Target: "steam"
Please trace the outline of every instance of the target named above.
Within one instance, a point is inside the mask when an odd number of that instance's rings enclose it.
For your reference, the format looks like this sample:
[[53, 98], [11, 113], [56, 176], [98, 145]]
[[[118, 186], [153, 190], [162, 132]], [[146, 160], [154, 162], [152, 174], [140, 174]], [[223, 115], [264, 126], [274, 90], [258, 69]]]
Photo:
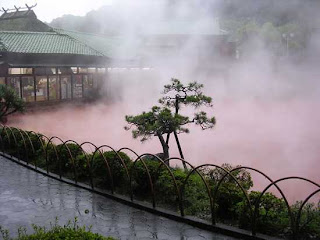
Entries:
[[[73, 107], [59, 107], [48, 112], [37, 112], [15, 117], [10, 124], [25, 129], [37, 131], [50, 136], [56, 135], [66, 139], [73, 139], [80, 142], [91, 141], [97, 145], [108, 144], [116, 148], [129, 147], [140, 153], [157, 153], [162, 150], [157, 138], [143, 144], [131, 138], [131, 133], [122, 129], [125, 125], [124, 116], [139, 113], [157, 104], [163, 85], [168, 83], [171, 77], [178, 78], [186, 83], [195, 80], [204, 84], [206, 94], [212, 96], [214, 101], [214, 114], [217, 120], [216, 128], [211, 131], [203, 131], [192, 127], [190, 135], [180, 135], [185, 159], [196, 165], [207, 163], [241, 165], [253, 167], [261, 170], [274, 179], [289, 176], [303, 176], [319, 183], [320, 130], [318, 126], [320, 121], [319, 99], [320, 87], [320, 70], [316, 63], [320, 54], [320, 35], [314, 35], [307, 44], [303, 61], [294, 61], [290, 58], [275, 58], [263, 42], [257, 39], [243, 47], [251, 54], [239, 60], [230, 60], [220, 57], [199, 59], [199, 55], [212, 50], [210, 45], [200, 37], [186, 37], [179, 47], [165, 55], [141, 59], [140, 65], [125, 69], [111, 69], [104, 91], [108, 101], [91, 106]], [[142, 33], [159, 30], [165, 20], [184, 22], [187, 18], [190, 30], [201, 31], [200, 27], [219, 27], [218, 14], [202, 1], [192, 1], [188, 4], [177, 0], [175, 4], [165, 1], [124, 1], [114, 3], [114, 8], [121, 13], [119, 17], [127, 24], [121, 29], [122, 35], [118, 55], [123, 57], [126, 53], [138, 56], [145, 46], [139, 44]], [[297, 192], [294, 180], [291, 185], [286, 186], [286, 190], [293, 200], [298, 200], [311, 191], [313, 187], [302, 185]], [[256, 186], [259, 189], [267, 184], [262, 179], [254, 175]], [[178, 156], [176, 145], [170, 147], [171, 156]], [[166, 44], [170, 47], [170, 39]]]

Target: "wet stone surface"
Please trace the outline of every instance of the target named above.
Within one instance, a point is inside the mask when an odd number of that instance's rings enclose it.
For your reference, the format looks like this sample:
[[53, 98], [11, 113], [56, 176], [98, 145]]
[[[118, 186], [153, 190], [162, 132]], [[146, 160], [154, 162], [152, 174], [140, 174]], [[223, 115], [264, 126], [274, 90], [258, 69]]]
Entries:
[[234, 238], [224, 236], [199, 229], [186, 224], [180, 223], [139, 210], [119, 203], [88, 191], [80, 189], [44, 176], [40, 174], [27, 169], [0, 156], [0, 225], [9, 230], [12, 236], [16, 236], [18, 227], [21, 226], [27, 227], [29, 233], [31, 230], [30, 225], [35, 224], [43, 226], [50, 226], [50, 222], [54, 223], [57, 216], [59, 224], [65, 224], [69, 220], [73, 220], [76, 216], [80, 225], [92, 226], [92, 231], [99, 233], [105, 236], [110, 236], [120, 239], [175, 239], [179, 240], [190, 239], [201, 239], [230, 240]]

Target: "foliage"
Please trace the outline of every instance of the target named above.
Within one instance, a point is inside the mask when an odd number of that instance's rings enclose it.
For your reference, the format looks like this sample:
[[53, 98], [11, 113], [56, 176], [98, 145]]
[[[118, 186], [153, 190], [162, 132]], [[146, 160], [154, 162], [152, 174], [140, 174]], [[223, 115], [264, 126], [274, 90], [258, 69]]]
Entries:
[[[208, 219], [208, 215], [210, 215], [210, 203], [208, 194], [204, 183], [199, 175], [195, 173], [191, 174], [186, 183], [185, 181], [190, 171], [185, 171], [179, 168], [174, 168], [172, 171], [177, 184], [178, 189], [181, 193], [181, 198], [183, 199], [183, 203], [184, 209], [186, 214], [191, 215], [202, 217]], [[172, 178], [168, 171], [163, 171], [159, 178], [157, 182], [158, 195], [161, 196], [161, 199], [164, 203], [174, 205], [178, 208], [178, 201], [177, 192]]]
[[[253, 182], [250, 174], [247, 170], [243, 169], [239, 165], [235, 167], [229, 164], [223, 164], [222, 163], [221, 168], [208, 169], [202, 170], [204, 171], [206, 175], [211, 181], [216, 182], [223, 178], [224, 176], [223, 184], [225, 185], [230, 184], [235, 185], [236, 183], [234, 179], [236, 179], [244, 189], [248, 191], [252, 186], [253, 188]], [[231, 172], [231, 175], [227, 174], [226, 171]], [[232, 169], [237, 169], [235, 168], [239, 168], [238, 170], [234, 170]]]
[[[219, 168], [205, 168], [197, 169], [201, 176], [197, 172], [190, 173], [190, 169], [184, 170], [178, 167], [174, 168], [167, 166], [160, 167], [160, 162], [152, 156], [142, 158], [149, 170], [153, 184], [156, 200], [156, 204], [179, 212], [178, 194], [171, 175], [167, 168], [172, 172], [183, 201], [183, 205], [185, 214], [199, 217], [207, 220], [211, 219], [210, 199], [203, 179], [207, 182], [212, 198], [217, 188], [217, 183], [223, 178], [214, 202], [216, 219], [227, 224], [236, 225], [241, 228], [250, 230], [252, 225], [252, 215], [245, 194], [248, 195], [250, 204], [253, 208], [261, 192], [252, 191], [253, 183], [250, 173], [246, 169], [228, 164], [221, 165], [226, 170], [231, 172], [232, 176], [226, 175], [226, 171]], [[115, 190], [119, 193], [127, 193], [130, 186], [128, 180], [127, 174], [116, 152], [111, 151], [102, 153], [106, 160], [97, 152], [94, 157], [90, 154], [84, 155], [81, 149], [75, 144], [67, 144], [74, 158], [77, 172], [78, 180], [87, 183], [89, 182], [88, 159], [91, 165], [94, 186], [105, 189], [110, 189], [111, 184], [106, 165], [107, 161], [112, 172]], [[287, 237], [292, 233], [288, 212], [285, 202], [270, 192], [266, 192], [262, 197], [259, 207], [256, 228], [258, 232], [276, 236]], [[132, 174], [133, 190], [135, 198], [150, 201], [151, 191], [149, 181], [146, 170], [141, 160], [135, 163], [135, 169], [131, 160], [125, 153], [118, 153], [126, 165], [130, 174]], [[319, 239], [320, 235], [319, 223], [320, 219], [320, 201], [317, 205], [313, 203], [306, 204], [302, 210], [299, 232], [299, 239]], [[73, 180], [73, 165], [66, 146], [61, 145], [49, 144], [42, 138], [44, 144], [48, 149], [49, 160], [48, 162], [49, 170], [59, 173], [59, 165], [53, 149], [57, 149], [62, 160], [62, 175]], [[22, 137], [17, 129], [8, 130], [9, 137], [1, 130], [2, 147], [4, 151], [18, 157], [24, 156]], [[30, 154], [28, 159], [30, 163], [46, 169], [45, 153], [39, 140], [34, 133], [28, 133], [35, 149], [35, 154]], [[298, 202], [291, 206], [295, 220], [302, 202]], [[242, 186], [243, 192], [236, 183], [235, 179]], [[16, 137], [17, 145], [13, 139], [13, 133]], [[27, 141], [28, 153], [30, 149], [29, 143]], [[189, 173], [190, 175], [187, 181], [185, 180]], [[185, 188], [181, 188], [186, 181]]]
[[[77, 170], [79, 165], [80, 164], [76, 160], [78, 155], [79, 155], [83, 154], [81, 148], [77, 145], [72, 143], [69, 143], [65, 144], [61, 144], [56, 146], [56, 150], [54, 149], [55, 145], [51, 145], [51, 148], [48, 149], [48, 160], [50, 168], [49, 169], [53, 172], [59, 174], [61, 169], [61, 173], [72, 174], [73, 177], [74, 166]], [[57, 150], [57, 155], [56, 153]], [[57, 157], [58, 154], [58, 159]]]
[[[258, 211], [259, 217], [257, 220], [257, 231], [272, 235], [277, 235], [284, 232], [283, 231], [287, 231], [289, 227], [289, 221], [287, 209], [284, 200], [276, 197], [274, 194], [267, 192], [262, 196]], [[239, 226], [246, 229], [250, 228], [252, 223], [248, 203], [244, 200], [236, 205], [236, 211], [239, 216]], [[252, 191], [249, 195], [250, 201], [253, 207], [255, 206], [255, 203], [261, 193], [262, 192]]]
[[[319, 225], [320, 221], [320, 201], [319, 199], [318, 203], [308, 203], [305, 205], [301, 214], [301, 221], [299, 227], [300, 232], [299, 233], [299, 239], [320, 239], [320, 229]], [[296, 202], [292, 207], [294, 214], [296, 215], [302, 204], [302, 202]]]
[[211, 97], [205, 96], [202, 92], [203, 84], [200, 84], [196, 82], [192, 82], [188, 84], [185, 86], [179, 81], [181, 80], [176, 79], [172, 78], [174, 79], [171, 79], [171, 84], [165, 85], [164, 88], [163, 94], [167, 95], [163, 97], [158, 102], [168, 107], [171, 107], [176, 108], [177, 100], [178, 98], [178, 104], [191, 105], [195, 107], [199, 107], [205, 105], [211, 107], [212, 99]]
[[125, 187], [125, 183], [128, 183], [128, 177], [125, 168], [122, 163], [118, 156], [120, 156], [126, 166], [130, 169], [132, 162], [130, 158], [123, 152], [117, 153], [113, 151], [108, 151], [103, 153], [104, 158], [98, 153], [95, 154], [91, 167], [94, 180], [96, 186], [103, 188], [108, 188], [109, 190], [111, 186], [110, 177], [108, 173], [108, 169], [106, 163], [104, 159], [105, 158], [109, 166], [112, 176], [114, 187]]
[[[209, 182], [212, 193], [213, 195], [217, 189], [219, 180], [223, 180], [222, 181], [219, 187], [215, 201], [217, 208], [216, 212], [217, 216], [221, 221], [226, 222], [236, 222], [239, 215], [236, 212], [236, 207], [238, 203], [244, 201], [245, 195], [253, 185], [250, 173], [244, 169], [232, 170], [242, 166], [233, 166], [229, 164], [223, 164], [221, 167], [224, 169], [218, 168], [212, 168], [214, 169], [206, 168], [202, 170]], [[245, 190], [242, 192], [240, 185]], [[230, 175], [225, 171], [231, 172], [231, 175]], [[237, 180], [240, 186], [234, 181]]]
[[166, 108], [161, 108], [155, 105], [150, 112], [143, 112], [142, 114], [135, 116], [126, 116], [126, 120], [131, 126], [126, 128], [126, 131], [130, 129], [132, 125], [136, 125], [136, 129], [132, 130], [133, 138], [141, 137], [141, 142], [145, 141], [149, 139], [153, 136], [159, 136], [170, 133], [174, 131], [189, 133], [188, 129], [183, 127], [183, 126], [189, 122], [189, 118], [182, 116], [178, 114], [173, 114], [170, 109]]
[[[141, 160], [135, 164], [134, 169], [132, 165], [132, 169], [131, 167], [133, 182], [133, 187], [136, 194], [146, 196], [150, 195], [151, 191], [149, 178], [145, 167]], [[147, 167], [153, 183], [157, 183], [156, 182], [158, 178], [160, 174], [161, 175], [165, 168], [164, 166], [160, 168], [160, 162], [159, 162], [155, 160], [150, 160], [148, 157], [143, 159], [143, 160]], [[154, 187], [157, 192], [157, 188], [155, 185]]]
[[[142, 114], [134, 116], [126, 116], [125, 119], [129, 125], [124, 128], [129, 131], [133, 128], [132, 132], [133, 138], [141, 137], [141, 142], [149, 139], [153, 136], [157, 136], [163, 149], [164, 160], [169, 158], [169, 140], [170, 134], [175, 134], [181, 157], [182, 159], [183, 156], [180, 144], [178, 140], [177, 134], [184, 133], [189, 133], [189, 129], [185, 126], [192, 123], [199, 126], [204, 130], [213, 128], [216, 122], [214, 117], [209, 118], [205, 111], [196, 112], [193, 117], [185, 116], [178, 113], [182, 105], [188, 106], [189, 105], [198, 108], [202, 106], [212, 107], [212, 98], [204, 95], [202, 92], [203, 85], [196, 82], [191, 82], [185, 86], [177, 79], [171, 79], [171, 84], [165, 85], [163, 93], [165, 96], [160, 99], [159, 102], [162, 106], [153, 106], [150, 112], [142, 112]], [[167, 141], [164, 140], [165, 133], [167, 136]], [[171, 108], [174, 108], [175, 112], [172, 112]]]
[[66, 225], [60, 227], [57, 223], [57, 219], [54, 225], [53, 224], [49, 230], [44, 227], [38, 226], [33, 224], [32, 227], [34, 232], [31, 234], [27, 234], [26, 228], [18, 228], [18, 238], [10, 238], [9, 231], [2, 229], [0, 225], [0, 231], [4, 240], [62, 240], [114, 240], [110, 237], [107, 238], [99, 234], [91, 232], [91, 227], [86, 229], [86, 226], [79, 226], [77, 223], [77, 218], [75, 218], [74, 222], [69, 221]]
[[0, 120], [1, 122], [5, 122], [7, 116], [16, 112], [22, 112], [24, 109], [24, 104], [22, 100], [17, 95], [13, 89], [5, 85], [1, 84], [0, 85]]

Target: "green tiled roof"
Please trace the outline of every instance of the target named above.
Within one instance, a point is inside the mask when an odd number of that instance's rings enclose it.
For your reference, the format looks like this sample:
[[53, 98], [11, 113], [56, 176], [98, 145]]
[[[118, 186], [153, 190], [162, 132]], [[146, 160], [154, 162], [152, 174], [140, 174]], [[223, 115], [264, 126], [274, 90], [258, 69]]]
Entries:
[[53, 29], [58, 33], [65, 34], [79, 41], [84, 43], [102, 53], [109, 58], [126, 60], [135, 58], [139, 53], [139, 42], [131, 40], [128, 44], [125, 38], [119, 36], [115, 37], [108, 36], [96, 34], [86, 33], [66, 30], [60, 29]]
[[41, 54], [70, 54], [81, 55], [100, 56], [104, 56], [103, 54], [89, 46], [69, 36], [64, 34], [60, 34], [56, 32], [34, 32], [12, 31], [0, 31], [0, 50], [10, 52], [18, 53]]
[[7, 18], [9, 19], [5, 18], [4, 19], [0, 18], [0, 31], [21, 31], [40, 32], [52, 32], [52, 28], [44, 23], [35, 18], [12, 18], [14, 19]]

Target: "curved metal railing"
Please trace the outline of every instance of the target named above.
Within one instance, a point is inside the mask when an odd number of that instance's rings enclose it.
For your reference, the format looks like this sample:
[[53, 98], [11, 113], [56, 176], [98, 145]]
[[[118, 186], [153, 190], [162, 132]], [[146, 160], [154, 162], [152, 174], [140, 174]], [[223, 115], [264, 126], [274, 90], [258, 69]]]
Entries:
[[[68, 147], [72, 144], [77, 147], [77, 151], [81, 153], [85, 156], [87, 174], [91, 188], [95, 189], [95, 177], [92, 170], [95, 165], [96, 158], [101, 157], [103, 161], [105, 173], [108, 178], [111, 194], [115, 194], [115, 183], [119, 180], [113, 178], [115, 174], [108, 159], [104, 155], [103, 149], [107, 149], [115, 154], [115, 159], [123, 168], [128, 184], [128, 193], [132, 202], [135, 202], [135, 197], [133, 184], [134, 180], [134, 175], [137, 170], [137, 165], [141, 163], [146, 174], [153, 208], [157, 207], [157, 196], [156, 198], [157, 186], [155, 180], [147, 163], [146, 158], [150, 157], [155, 161], [159, 163], [155, 175], [158, 175], [163, 168], [167, 171], [172, 182], [180, 214], [183, 218], [185, 215], [185, 208], [184, 204], [185, 196], [185, 190], [191, 176], [194, 174], [198, 175], [206, 190], [210, 208], [212, 225], [215, 225], [217, 217], [216, 210], [217, 197], [223, 181], [228, 177], [235, 182], [237, 187], [242, 193], [250, 212], [251, 226], [251, 232], [254, 237], [257, 233], [257, 224], [259, 217], [259, 207], [263, 201], [263, 197], [268, 190], [272, 187], [276, 188], [280, 194], [287, 208], [291, 231], [294, 239], [298, 239], [301, 228], [301, 221], [303, 209], [313, 196], [320, 193], [320, 184], [305, 178], [295, 176], [282, 178], [277, 180], [273, 180], [266, 174], [255, 168], [242, 166], [229, 170], [214, 164], [204, 164], [196, 167], [184, 159], [178, 158], [172, 158], [164, 160], [153, 154], [145, 154], [139, 155], [130, 148], [122, 148], [117, 151], [113, 148], [107, 145], [97, 146], [90, 142], [85, 142], [80, 144], [71, 139], [64, 141], [60, 138], [56, 136], [50, 137], [31, 131], [26, 131], [17, 128], [0, 125], [1, 128], [0, 137], [2, 152], [6, 152], [6, 147], [14, 145], [17, 149], [17, 155], [18, 159], [26, 159], [26, 164], [34, 165], [37, 170], [38, 166], [38, 158], [30, 159], [31, 155], [40, 154], [45, 160], [45, 164], [44, 168], [50, 176], [50, 163], [54, 162], [58, 162], [58, 173], [60, 180], [63, 176], [61, 152], [64, 148], [67, 152], [68, 158], [71, 162], [71, 166], [73, 174], [73, 180], [76, 185], [79, 183], [77, 168], [78, 169], [75, 153]], [[279, 187], [278, 183], [291, 180], [293, 179], [306, 182], [316, 187], [316, 190], [309, 195], [301, 204], [296, 215], [294, 215], [288, 200], [282, 189]], [[259, 195], [253, 205], [251, 202], [248, 193], [234, 175], [233, 173], [240, 170], [252, 171], [261, 175], [270, 182]], [[177, 161], [187, 165], [189, 169], [185, 178], [179, 187], [173, 169], [169, 167], [169, 162]], [[201, 169], [209, 167], [219, 169], [224, 173], [214, 186], [213, 189], [208, 180], [203, 174]], [[120, 154], [125, 152], [129, 152], [133, 154], [135, 158], [130, 168]], [[89, 158], [89, 153], [85, 151], [84, 146], [89, 144], [93, 149]], [[36, 148], [32, 138], [36, 138], [36, 143], [40, 145], [39, 149]], [[48, 153], [50, 149], [54, 152], [53, 156]], [[55, 141], [61, 143], [56, 147]], [[22, 145], [23, 149], [20, 149]]]

